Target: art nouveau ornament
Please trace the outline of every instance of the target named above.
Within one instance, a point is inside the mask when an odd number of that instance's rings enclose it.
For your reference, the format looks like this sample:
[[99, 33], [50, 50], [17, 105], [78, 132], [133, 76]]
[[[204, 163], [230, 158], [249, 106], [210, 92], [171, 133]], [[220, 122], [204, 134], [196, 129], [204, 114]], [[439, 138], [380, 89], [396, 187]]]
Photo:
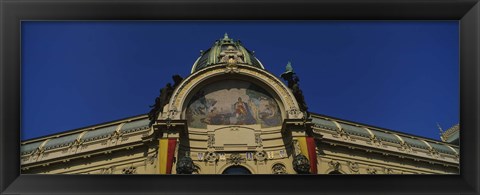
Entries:
[[[171, 114], [170, 117], [175, 120], [180, 118], [178, 111], [184, 112], [188, 109], [183, 107], [191, 105], [192, 101], [185, 102], [189, 93], [193, 91], [197, 91], [197, 93], [201, 93], [201, 89], [195, 89], [198, 84], [213, 78], [222, 78], [220, 77], [229, 78], [224, 75], [226, 71], [229, 72], [233, 71], [239, 74], [239, 78], [244, 78], [241, 80], [256, 80], [271, 89], [275, 93], [273, 94], [268, 93], [270, 97], [278, 96], [279, 102], [284, 105], [277, 105], [286, 113], [288, 118], [302, 118], [304, 114], [299, 111], [298, 105], [293, 95], [290, 91], [278, 78], [263, 70], [240, 64], [226, 64], [224, 65], [217, 65], [206, 68], [194, 73], [185, 79], [183, 81], [176, 89], [173, 94], [169, 104], [170, 110], [174, 107], [177, 112], [175, 114]], [[249, 83], [253, 86], [258, 84]], [[208, 87], [203, 89], [204, 90], [210, 89]], [[195, 97], [202, 94], [196, 94]], [[244, 99], [241, 99], [245, 102], [248, 102]], [[234, 100], [238, 100], [238, 96], [237, 98]], [[186, 115], [189, 113], [183, 113]], [[293, 111], [289, 110], [293, 109]]]
[[234, 153], [230, 155], [228, 159], [227, 157], [227, 163], [235, 165], [238, 165], [243, 163], [247, 160], [238, 153]]
[[275, 174], [287, 174], [286, 168], [285, 165], [278, 163], [276, 165], [275, 163], [272, 167], [272, 173]]

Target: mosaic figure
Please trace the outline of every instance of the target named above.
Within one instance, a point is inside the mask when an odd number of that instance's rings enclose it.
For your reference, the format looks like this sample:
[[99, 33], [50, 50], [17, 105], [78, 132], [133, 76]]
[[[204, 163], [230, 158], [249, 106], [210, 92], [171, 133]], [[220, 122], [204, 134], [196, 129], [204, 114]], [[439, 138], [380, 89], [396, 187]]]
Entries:
[[192, 98], [187, 106], [186, 115], [190, 127], [199, 128], [206, 128], [207, 125], [248, 125], [259, 124], [263, 127], [271, 127], [281, 125], [281, 112], [277, 103], [268, 92], [256, 85], [243, 81], [235, 80], [233, 81], [219, 82], [207, 86], [197, 92]]

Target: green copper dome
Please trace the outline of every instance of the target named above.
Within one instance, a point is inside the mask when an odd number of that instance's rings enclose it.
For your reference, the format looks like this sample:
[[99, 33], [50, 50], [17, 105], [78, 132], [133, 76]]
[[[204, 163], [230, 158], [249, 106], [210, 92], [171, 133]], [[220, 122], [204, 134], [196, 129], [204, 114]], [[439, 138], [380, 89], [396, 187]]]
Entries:
[[254, 52], [247, 49], [243, 46], [239, 40], [235, 41], [233, 39], [229, 38], [227, 33], [225, 33], [224, 38], [216, 41], [213, 46], [205, 51], [201, 51], [201, 55], [195, 62], [192, 67], [191, 74], [199, 70], [212, 65], [222, 64], [226, 64], [228, 62], [234, 62], [238, 64], [249, 65], [264, 69], [264, 68], [260, 61], [254, 56]]

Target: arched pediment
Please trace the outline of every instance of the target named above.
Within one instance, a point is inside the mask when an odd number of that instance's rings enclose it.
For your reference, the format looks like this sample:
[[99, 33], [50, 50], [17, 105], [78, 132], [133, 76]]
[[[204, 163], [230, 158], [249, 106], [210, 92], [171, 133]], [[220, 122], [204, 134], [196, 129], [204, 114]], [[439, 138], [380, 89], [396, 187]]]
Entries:
[[278, 98], [280, 108], [284, 114], [283, 118], [290, 119], [298, 119], [303, 118], [303, 113], [300, 112], [298, 104], [290, 90], [275, 76], [261, 69], [255, 67], [242, 65], [226, 65], [222, 64], [206, 68], [194, 73], [185, 79], [175, 90], [168, 105], [168, 112], [161, 116], [160, 117], [164, 119], [169, 118], [175, 120], [185, 119], [185, 115], [184, 113], [193, 94], [206, 85], [206, 83], [212, 83], [212, 81], [227, 80], [233, 78], [245, 81], [252, 81], [252, 83], [257, 83], [261, 86], [267, 88], [266, 91], [271, 91], [272, 95]]

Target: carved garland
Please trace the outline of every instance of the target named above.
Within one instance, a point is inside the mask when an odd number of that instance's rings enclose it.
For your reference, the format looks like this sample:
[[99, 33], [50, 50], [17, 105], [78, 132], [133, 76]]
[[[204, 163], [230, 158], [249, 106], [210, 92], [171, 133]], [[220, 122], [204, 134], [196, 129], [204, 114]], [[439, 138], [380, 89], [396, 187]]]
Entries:
[[131, 167], [124, 168], [122, 171], [122, 174], [135, 174], [136, 172], [136, 167], [131, 166]]
[[377, 174], [377, 170], [376, 169], [372, 167], [368, 167], [366, 170], [367, 173], [370, 174]]
[[233, 153], [233, 155], [232, 153], [228, 159], [227, 157], [227, 163], [235, 165], [239, 165], [240, 164], [245, 163], [246, 159], [242, 157], [239, 153]]

